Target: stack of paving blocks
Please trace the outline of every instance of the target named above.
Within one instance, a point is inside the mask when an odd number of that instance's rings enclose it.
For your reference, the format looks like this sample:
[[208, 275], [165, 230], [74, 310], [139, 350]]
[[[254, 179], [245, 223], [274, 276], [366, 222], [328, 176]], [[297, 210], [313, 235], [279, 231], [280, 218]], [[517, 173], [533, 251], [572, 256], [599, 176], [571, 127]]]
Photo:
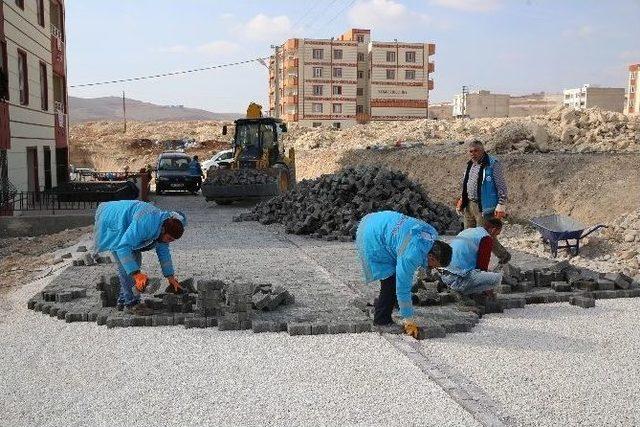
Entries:
[[281, 305], [293, 304], [295, 300], [294, 296], [281, 286], [273, 286], [270, 284], [261, 284], [254, 287], [253, 293], [251, 297], [251, 302], [252, 306], [255, 310], [274, 311]]
[[252, 323], [253, 313], [251, 300], [253, 291], [253, 286], [249, 284], [244, 284], [232, 283], [227, 285], [224, 291], [224, 305], [220, 307], [220, 312], [218, 324], [219, 330], [239, 330], [252, 329]]

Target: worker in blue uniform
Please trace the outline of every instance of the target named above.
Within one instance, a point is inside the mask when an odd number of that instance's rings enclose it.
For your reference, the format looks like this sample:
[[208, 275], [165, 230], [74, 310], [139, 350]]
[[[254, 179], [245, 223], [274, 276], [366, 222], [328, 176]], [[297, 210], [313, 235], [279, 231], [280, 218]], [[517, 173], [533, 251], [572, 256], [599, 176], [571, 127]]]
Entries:
[[431, 268], [446, 267], [451, 259], [452, 249], [447, 243], [437, 240], [439, 234], [432, 226], [421, 220], [392, 211], [382, 211], [366, 215], [359, 223], [356, 235], [356, 243], [362, 263], [366, 284], [376, 280], [381, 280], [380, 294], [375, 306], [374, 324], [382, 330], [386, 327], [392, 329], [396, 325], [391, 318], [396, 299], [403, 322], [402, 328], [409, 336], [418, 337], [418, 327], [413, 317], [411, 291], [414, 275], [419, 268]]
[[163, 275], [167, 278], [171, 288], [177, 293], [182, 289], [175, 275], [169, 248], [169, 243], [181, 237], [187, 222], [185, 215], [180, 212], [164, 211], [149, 203], [135, 200], [124, 200], [100, 203], [96, 212], [94, 229], [96, 253], [111, 251], [116, 261], [120, 283], [120, 290], [117, 307], [131, 314], [148, 315], [153, 313], [140, 300], [140, 292], [152, 293], [156, 291], [150, 288], [148, 276], [141, 271], [142, 252], [155, 249]]

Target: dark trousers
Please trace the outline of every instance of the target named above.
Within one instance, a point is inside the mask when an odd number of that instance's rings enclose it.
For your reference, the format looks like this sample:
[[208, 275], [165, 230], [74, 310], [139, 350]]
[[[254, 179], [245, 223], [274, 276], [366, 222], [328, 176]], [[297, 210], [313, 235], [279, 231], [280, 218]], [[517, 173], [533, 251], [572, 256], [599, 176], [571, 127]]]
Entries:
[[392, 323], [392, 313], [396, 303], [396, 276], [392, 275], [391, 277], [381, 280], [381, 284], [379, 296], [375, 303], [374, 322], [375, 325], [386, 325]]

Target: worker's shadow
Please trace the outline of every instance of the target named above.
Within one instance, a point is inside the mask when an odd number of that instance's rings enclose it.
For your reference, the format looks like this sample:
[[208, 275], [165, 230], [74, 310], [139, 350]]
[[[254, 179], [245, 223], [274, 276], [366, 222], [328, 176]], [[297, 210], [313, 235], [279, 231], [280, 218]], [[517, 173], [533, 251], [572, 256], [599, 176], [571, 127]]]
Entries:
[[[594, 341], [574, 336], [580, 334], [582, 328], [568, 329], [566, 333], [557, 332], [533, 328], [535, 320], [524, 309], [508, 310], [498, 316], [519, 321], [508, 326], [483, 325], [482, 319], [476, 328], [482, 328], [482, 335], [476, 339], [468, 341], [466, 345], [473, 347], [479, 347], [500, 348], [516, 350], [551, 352], [560, 352], [570, 354], [586, 354], [599, 344]], [[585, 323], [589, 322], [595, 312], [600, 314], [604, 311], [619, 311], [615, 309], [598, 306], [591, 309], [583, 309], [569, 305], [546, 307], [545, 320], [552, 320], [560, 325], [570, 319], [581, 318]], [[504, 340], [494, 339], [503, 336], [510, 338]], [[472, 328], [471, 333], [475, 333]]]

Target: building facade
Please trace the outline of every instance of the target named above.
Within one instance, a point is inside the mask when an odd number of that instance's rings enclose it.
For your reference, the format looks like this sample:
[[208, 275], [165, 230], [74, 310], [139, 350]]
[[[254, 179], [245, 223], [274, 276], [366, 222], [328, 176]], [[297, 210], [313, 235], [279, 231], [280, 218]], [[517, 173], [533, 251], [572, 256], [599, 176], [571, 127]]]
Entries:
[[510, 96], [502, 94], [493, 94], [486, 90], [481, 90], [474, 93], [464, 93], [455, 95], [453, 100], [452, 115], [458, 118], [465, 117], [472, 118], [495, 117], [509, 117]]
[[409, 120], [427, 117], [428, 93], [434, 87], [430, 76], [435, 66], [428, 58], [435, 53], [435, 44], [426, 44], [394, 42], [372, 42], [369, 29], [351, 29], [336, 39], [290, 39], [277, 49], [277, 54], [271, 57], [269, 76], [269, 111], [271, 115], [280, 117], [289, 122], [297, 122], [310, 127], [329, 126], [340, 128], [374, 120]]
[[598, 107], [606, 111], [623, 112], [625, 100], [625, 88], [606, 88], [585, 84], [581, 88], [573, 89], [568, 89], [563, 91], [563, 105], [580, 110], [589, 108]]
[[627, 96], [625, 108], [625, 112], [628, 114], [633, 114], [635, 115], [640, 114], [640, 86], [638, 83], [640, 80], [640, 64], [634, 64], [629, 66], [629, 76]]
[[1, 0], [0, 6], [0, 80], [0, 136], [0, 190], [6, 195], [9, 187], [20, 191], [39, 191], [51, 189], [68, 178], [68, 133], [64, 5], [63, 0]]

